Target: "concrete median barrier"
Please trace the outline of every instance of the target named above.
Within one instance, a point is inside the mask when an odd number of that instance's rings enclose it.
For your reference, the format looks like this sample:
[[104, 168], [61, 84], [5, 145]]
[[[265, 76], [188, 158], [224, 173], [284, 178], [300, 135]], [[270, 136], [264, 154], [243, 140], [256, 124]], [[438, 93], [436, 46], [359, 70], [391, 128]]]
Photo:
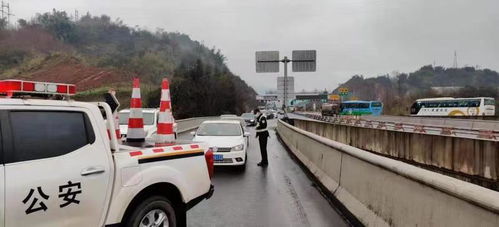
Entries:
[[330, 192], [330, 194], [363, 223], [368, 226], [499, 226], [499, 193], [470, 183], [410, 165], [406, 163], [384, 157], [313, 134], [290, 125], [280, 120], [276, 129], [281, 139], [290, 150]]
[[457, 133], [455, 129], [449, 129], [449, 134], [443, 133], [444, 129], [440, 127], [440, 131], [427, 127], [407, 126], [396, 130], [397, 124], [386, 125], [379, 127], [380, 123], [368, 125], [373, 122], [363, 122], [359, 124], [354, 120], [340, 122], [324, 121], [319, 121], [311, 119], [294, 119], [294, 126], [320, 136], [364, 150], [399, 160], [466, 181], [494, 190], [499, 191], [499, 184], [497, 180], [499, 175], [499, 144], [497, 132], [490, 134], [475, 131], [473, 136], [466, 131]]

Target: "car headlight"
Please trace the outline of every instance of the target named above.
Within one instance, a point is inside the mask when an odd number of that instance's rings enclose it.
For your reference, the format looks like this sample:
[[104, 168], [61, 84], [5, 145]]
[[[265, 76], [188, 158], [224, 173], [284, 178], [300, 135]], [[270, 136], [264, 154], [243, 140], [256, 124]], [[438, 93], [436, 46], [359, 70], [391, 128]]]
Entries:
[[244, 148], [244, 144], [239, 144], [239, 145], [232, 147], [232, 151], [242, 151]]

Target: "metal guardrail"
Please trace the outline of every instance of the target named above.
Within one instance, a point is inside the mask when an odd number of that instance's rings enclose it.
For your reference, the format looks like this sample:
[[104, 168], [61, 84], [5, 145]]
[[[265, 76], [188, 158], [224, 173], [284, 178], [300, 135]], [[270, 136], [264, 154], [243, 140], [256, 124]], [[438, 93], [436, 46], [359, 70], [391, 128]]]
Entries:
[[374, 120], [377, 118], [370, 118], [366, 119], [361, 117], [345, 116], [337, 117], [323, 116], [319, 114], [311, 113], [294, 113], [311, 119], [312, 119], [329, 123], [357, 127], [370, 128], [382, 130], [401, 131], [405, 132], [422, 134], [444, 136], [464, 138], [493, 141], [499, 141], [499, 129], [490, 127], [485, 127], [479, 128], [475, 127], [455, 126], [457, 125], [430, 124], [407, 122], [403, 122], [404, 118], [399, 121], [387, 120]]
[[379, 116], [365, 115], [361, 119], [372, 120], [388, 121], [399, 122], [403, 122], [416, 124], [429, 125], [448, 126], [464, 128], [468, 129], [487, 130], [499, 130], [499, 121], [495, 120], [490, 120], [468, 119], [448, 117], [438, 117], [404, 116], [397, 116], [383, 115]]

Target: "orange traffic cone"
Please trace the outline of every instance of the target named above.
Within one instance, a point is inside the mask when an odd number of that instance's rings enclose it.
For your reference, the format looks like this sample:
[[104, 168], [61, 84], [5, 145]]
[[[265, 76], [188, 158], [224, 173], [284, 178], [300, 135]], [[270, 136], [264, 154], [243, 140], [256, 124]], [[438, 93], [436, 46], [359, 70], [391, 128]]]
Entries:
[[130, 108], [130, 113], [128, 121], [127, 142], [145, 142], [145, 134], [143, 120], [143, 115], [141, 106], [140, 83], [138, 78], [134, 78], [133, 83], [132, 95], [131, 99]]
[[173, 143], [175, 140], [173, 129], [173, 118], [171, 110], [171, 103], [169, 87], [169, 81], [165, 78], [162, 82], [162, 86], [160, 104], [160, 110], [158, 115], [158, 119], [157, 130], [155, 141], [156, 141], [156, 146], [161, 146]]

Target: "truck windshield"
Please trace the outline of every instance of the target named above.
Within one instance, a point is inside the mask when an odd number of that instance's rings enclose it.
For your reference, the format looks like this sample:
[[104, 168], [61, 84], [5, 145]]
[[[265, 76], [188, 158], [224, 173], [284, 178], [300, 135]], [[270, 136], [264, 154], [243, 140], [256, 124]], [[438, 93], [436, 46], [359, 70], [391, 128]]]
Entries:
[[[153, 125], [154, 123], [154, 113], [143, 113], [144, 125]], [[122, 125], [126, 125], [128, 124], [129, 112], [122, 112], [124, 113], [119, 113], [119, 124]]]
[[199, 136], [241, 136], [242, 134], [241, 126], [239, 124], [227, 123], [204, 123], [206, 124], [201, 124], [197, 132], [198, 137]]

